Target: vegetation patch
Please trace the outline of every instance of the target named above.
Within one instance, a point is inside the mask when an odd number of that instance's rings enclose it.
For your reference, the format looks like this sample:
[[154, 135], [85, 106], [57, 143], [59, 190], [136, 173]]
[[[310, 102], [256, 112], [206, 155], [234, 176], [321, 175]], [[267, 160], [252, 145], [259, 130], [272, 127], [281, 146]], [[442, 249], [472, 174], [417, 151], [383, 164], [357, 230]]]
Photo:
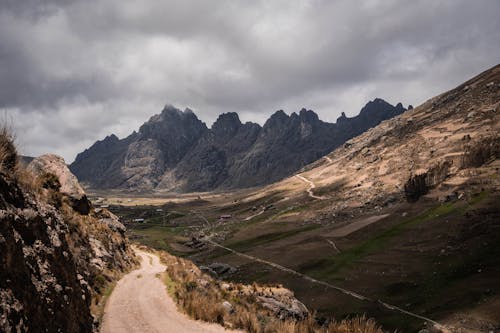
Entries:
[[426, 212], [417, 216], [408, 218], [386, 230], [381, 232], [358, 245], [349, 249], [344, 250], [339, 254], [332, 257], [325, 258], [300, 266], [300, 271], [308, 273], [318, 278], [329, 278], [342, 269], [363, 258], [368, 255], [381, 250], [388, 246], [390, 240], [402, 233], [410, 226], [428, 221], [434, 218], [450, 214], [454, 212], [458, 209], [453, 203], [447, 203], [430, 209]]
[[[294, 311], [287, 311], [270, 307], [269, 304], [288, 304], [292, 309], [291, 302], [296, 302], [296, 306], [300, 304], [289, 290], [277, 285], [260, 286], [255, 283], [251, 285], [219, 281], [203, 273], [191, 262], [160, 251], [159, 254], [162, 262], [168, 267], [162, 279], [166, 286], [169, 293], [182, 311], [194, 319], [217, 323], [231, 329], [239, 329], [254, 333], [328, 333], [379, 333], [383, 332], [374, 320], [362, 316], [340, 321], [319, 321], [305, 309], [304, 315], [294, 316]], [[275, 300], [268, 303], [269, 299]]]
[[229, 247], [235, 250], [239, 251], [243, 251], [254, 248], [256, 246], [272, 242], [293, 236], [303, 232], [311, 231], [320, 227], [319, 225], [308, 225], [308, 226], [301, 228], [286, 231], [282, 232], [278, 232], [270, 233], [258, 236], [253, 238], [231, 243], [227, 245]]

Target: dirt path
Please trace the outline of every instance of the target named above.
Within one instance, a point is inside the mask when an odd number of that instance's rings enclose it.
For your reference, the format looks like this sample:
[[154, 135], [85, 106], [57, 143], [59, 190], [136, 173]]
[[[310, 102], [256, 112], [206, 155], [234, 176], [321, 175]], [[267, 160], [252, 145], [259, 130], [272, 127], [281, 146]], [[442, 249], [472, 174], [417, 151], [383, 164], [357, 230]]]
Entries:
[[322, 196], [318, 196], [313, 193], [313, 189], [316, 187], [314, 183], [310, 180], [306, 178], [301, 175], [294, 175], [298, 178], [304, 182], [307, 182], [305, 183], [309, 184], [309, 189], [306, 190], [308, 194], [310, 197], [315, 199], [322, 200], [327, 199], [327, 198]]
[[212, 333], [231, 332], [218, 325], [193, 320], [178, 311], [176, 305], [167, 293], [165, 286], [155, 275], [166, 270], [166, 266], [161, 264], [157, 256], [135, 249], [136, 253], [142, 260], [140, 268], [128, 274], [119, 281], [115, 288], [106, 305], [101, 333], [120, 333], [124, 332], [159, 333], [207, 332]]
[[249, 216], [244, 219], [244, 221], [248, 221], [264, 213], [265, 211], [265, 209], [262, 209], [261, 211], [253, 215]]

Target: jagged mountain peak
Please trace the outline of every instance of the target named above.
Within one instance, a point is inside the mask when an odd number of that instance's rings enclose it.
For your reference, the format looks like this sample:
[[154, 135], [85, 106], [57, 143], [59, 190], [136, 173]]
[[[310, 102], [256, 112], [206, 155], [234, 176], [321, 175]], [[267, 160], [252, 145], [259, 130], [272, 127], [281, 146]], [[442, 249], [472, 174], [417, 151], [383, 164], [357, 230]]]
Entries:
[[262, 127], [252, 122], [242, 124], [236, 112], [221, 113], [210, 129], [189, 109], [183, 111], [171, 105], [166, 105], [160, 114], [154, 116], [141, 126], [138, 134], [129, 136], [122, 140], [113, 139], [113, 143], [104, 147], [91, 147], [71, 165], [71, 169], [81, 180], [98, 188], [161, 189], [188, 191], [209, 190], [217, 188], [239, 188], [266, 184], [281, 179], [332, 150], [354, 136], [403, 111], [386, 102], [377, 100], [372, 102], [378, 105], [377, 112], [365, 112], [366, 114], [351, 118], [346, 118], [346, 124], [333, 124], [321, 121], [314, 111], [303, 108], [299, 112], [288, 115], [282, 110], [275, 111]]
[[234, 136], [239, 129], [242, 125], [242, 124], [237, 113], [233, 112], [224, 113], [219, 116], [212, 126], [211, 130], [215, 136], [215, 137], [220, 139], [225, 140], [229, 139]]
[[269, 118], [264, 124], [263, 129], [266, 131], [273, 128], [279, 127], [283, 127], [289, 121], [290, 117], [290, 116], [286, 114], [283, 110], [277, 110], [276, 112], [272, 114]]
[[114, 134], [112, 134], [107, 136], [106, 136], [104, 140], [107, 141], [116, 141], [120, 139]]
[[299, 113], [299, 116], [301, 120], [311, 122], [315, 122], [319, 121], [319, 117], [314, 111], [305, 109], [306, 108], [302, 108]]
[[227, 113], [223, 113], [219, 115], [217, 119], [212, 126], [212, 130], [218, 127], [228, 125], [235, 125], [239, 126], [242, 124], [237, 113], [233, 112], [229, 112]]

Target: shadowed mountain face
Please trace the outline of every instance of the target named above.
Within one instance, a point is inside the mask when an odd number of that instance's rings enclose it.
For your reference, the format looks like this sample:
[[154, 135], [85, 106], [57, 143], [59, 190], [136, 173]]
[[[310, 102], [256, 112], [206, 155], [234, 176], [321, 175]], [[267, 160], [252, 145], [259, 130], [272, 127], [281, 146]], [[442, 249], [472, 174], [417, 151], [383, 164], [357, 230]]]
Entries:
[[313, 111], [304, 109], [289, 116], [280, 110], [273, 114], [263, 126], [248, 122], [243, 125], [236, 113], [221, 114], [209, 130], [189, 108], [183, 112], [171, 106], [166, 106], [161, 114], [154, 116], [137, 131], [121, 141], [114, 135], [109, 136], [78, 155], [75, 161], [70, 167], [80, 180], [93, 188], [107, 189], [116, 188], [135, 190], [168, 190], [184, 192], [231, 188], [242, 188], [268, 184], [286, 177], [311, 162], [323, 156], [350, 139], [377, 125], [382, 121], [403, 113], [406, 109], [400, 104], [393, 106], [379, 98], [365, 105], [358, 116], [349, 119], [343, 114], [334, 124], [321, 121]]

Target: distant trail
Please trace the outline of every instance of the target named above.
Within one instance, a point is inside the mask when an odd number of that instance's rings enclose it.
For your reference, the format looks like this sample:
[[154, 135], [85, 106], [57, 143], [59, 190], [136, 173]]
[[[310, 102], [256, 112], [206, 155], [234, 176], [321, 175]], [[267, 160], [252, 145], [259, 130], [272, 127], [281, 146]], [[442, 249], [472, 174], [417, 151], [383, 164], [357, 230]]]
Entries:
[[362, 301], [369, 302], [375, 302], [389, 310], [399, 312], [404, 314], [433, 324], [444, 332], [449, 333], [450, 331], [443, 325], [431, 319], [409, 311], [407, 311], [396, 306], [386, 303], [381, 300], [375, 300], [350, 290], [316, 279], [302, 273], [269, 261], [233, 250], [233, 249], [226, 247], [209, 239], [205, 239], [205, 241], [215, 246], [223, 249], [241, 257], [270, 266], [279, 270], [302, 278], [313, 283], [325, 286]]
[[327, 199], [327, 198], [322, 196], [318, 196], [313, 193], [313, 189], [316, 187], [314, 183], [310, 180], [306, 178], [301, 175], [298, 174], [294, 176], [309, 184], [309, 189], [306, 190], [309, 196], [314, 199], [323, 200]]
[[336, 251], [336, 252], [340, 254], [341, 252], [333, 241], [330, 240], [325, 238], [325, 239]]
[[134, 249], [136, 253], [142, 260], [140, 268], [124, 276], [117, 284], [106, 305], [102, 324], [101, 333], [132, 333], [136, 332], [147, 333], [228, 333], [237, 331], [226, 330], [221, 325], [192, 320], [184, 314], [179, 312], [176, 305], [167, 292], [165, 286], [156, 275], [165, 271], [166, 266], [160, 263], [158, 256], [142, 251]]
[[248, 221], [264, 213], [265, 211], [265, 209], [262, 209], [261, 211], [253, 215], [249, 216], [244, 219], [244, 221]]

